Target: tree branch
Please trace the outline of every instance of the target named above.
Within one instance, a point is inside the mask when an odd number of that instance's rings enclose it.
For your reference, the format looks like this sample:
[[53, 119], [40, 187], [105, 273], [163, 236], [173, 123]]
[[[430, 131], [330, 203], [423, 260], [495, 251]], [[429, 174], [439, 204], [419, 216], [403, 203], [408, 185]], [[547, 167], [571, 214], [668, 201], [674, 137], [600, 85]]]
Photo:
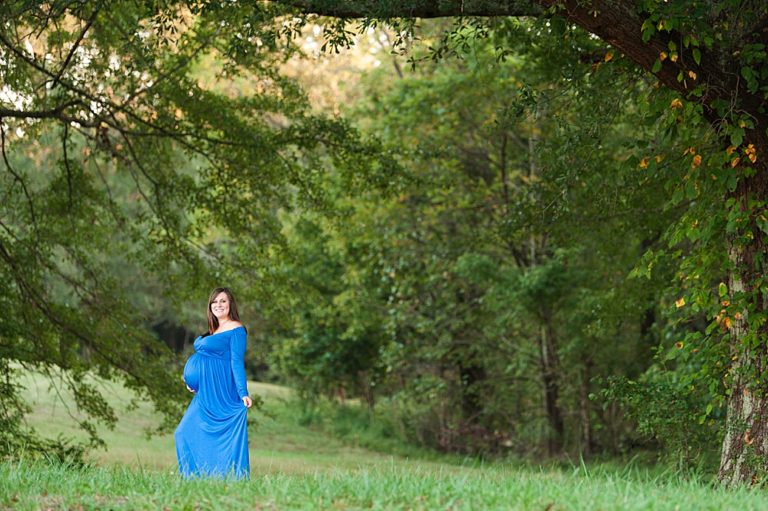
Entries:
[[401, 0], [385, 2], [378, 1], [296, 0], [276, 0], [276, 3], [291, 7], [305, 13], [345, 19], [378, 18], [433, 18], [470, 16], [487, 17], [510, 16], [537, 16], [543, 14], [543, 9], [532, 0], [501, 0], [497, 1], [479, 0], [467, 0], [451, 2], [440, 0], [429, 0], [417, 2], [410, 0]]
[[[74, 100], [63, 104], [48, 110], [19, 110], [0, 108], [0, 119], [7, 117], [25, 119], [60, 119], [65, 120], [62, 113], [67, 109], [74, 106], [82, 104], [82, 102], [78, 100]], [[79, 120], [67, 118], [66, 120], [73, 120], [79, 122]]]
[[15, 180], [19, 182], [22, 188], [22, 190], [26, 198], [30, 212], [30, 219], [35, 232], [35, 236], [39, 237], [39, 232], [35, 210], [33, 201], [25, 182], [21, 176], [13, 169], [8, 158], [6, 150], [6, 138], [4, 129], [2, 123], [0, 123], [0, 151], [2, 154], [2, 158], [8, 171], [14, 176]]
[[94, 22], [102, 6], [102, 2], [99, 2], [94, 9], [90, 17], [81, 31], [77, 39], [74, 43], [61, 67], [54, 78], [51, 87], [55, 86], [59, 81], [63, 73], [69, 65], [74, 54], [90, 28]]
[[[533, 0], [523, 1], [457, 0], [453, 1], [439, 0], [398, 0], [389, 2], [313, 0], [273, 0], [278, 3], [305, 13], [347, 19], [434, 18], [452, 16], [488, 17], [505, 16], [540, 16], [550, 10], [590, 32], [620, 51], [644, 70], [650, 73], [662, 53], [668, 51], [670, 42], [680, 34], [656, 32], [647, 41], [643, 40], [643, 16], [638, 12], [635, 0]], [[721, 118], [713, 106], [718, 100], [733, 104], [740, 103], [743, 111], [752, 113], [761, 111], [762, 98], [749, 92], [740, 78], [737, 63], [729, 55], [699, 47], [700, 58], [693, 59], [693, 48], [678, 47], [679, 57], [674, 62], [669, 58], [661, 61], [661, 68], [654, 74], [664, 86], [702, 104], [707, 120], [715, 127]], [[768, 123], [768, 115], [756, 121], [757, 129], [748, 130], [747, 137], [757, 143], [766, 143], [765, 128]], [[704, 95], [696, 100], [688, 95], [700, 86], [704, 84]], [[763, 27], [763, 18], [759, 17], [753, 27]]]

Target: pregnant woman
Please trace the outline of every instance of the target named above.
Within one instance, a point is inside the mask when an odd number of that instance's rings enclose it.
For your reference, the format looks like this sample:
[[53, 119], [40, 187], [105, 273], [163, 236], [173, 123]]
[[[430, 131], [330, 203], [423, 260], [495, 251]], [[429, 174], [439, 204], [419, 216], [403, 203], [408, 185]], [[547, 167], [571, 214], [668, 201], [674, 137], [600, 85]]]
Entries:
[[195, 394], [174, 434], [180, 474], [185, 478], [212, 476], [224, 477], [229, 475], [239, 478], [249, 478], [250, 473], [246, 413], [253, 403], [247, 392], [244, 364], [244, 354], [246, 346], [246, 329], [240, 322], [235, 300], [229, 288], [216, 288], [210, 295], [207, 312], [209, 332], [193, 341], [195, 352], [186, 363], [183, 378], [188, 389]]

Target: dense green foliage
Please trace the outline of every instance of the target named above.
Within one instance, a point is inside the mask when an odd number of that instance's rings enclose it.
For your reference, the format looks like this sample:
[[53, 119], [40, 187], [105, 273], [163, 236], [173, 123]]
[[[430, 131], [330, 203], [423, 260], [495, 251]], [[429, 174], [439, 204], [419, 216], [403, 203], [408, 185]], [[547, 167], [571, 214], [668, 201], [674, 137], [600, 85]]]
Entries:
[[[765, 278], [768, 230], [765, 220], [768, 199], [768, 114], [764, 102], [768, 89], [768, 59], [766, 31], [768, 4], [762, 1], [740, 0], [710, 3], [693, 0], [660, 1], [610, 0], [539, 0], [532, 2], [463, 1], [459, 2], [332, 2], [307, 0], [285, 4], [299, 5], [302, 11], [338, 17], [336, 39], [349, 42], [343, 19], [364, 18], [364, 27], [384, 18], [406, 33], [398, 39], [407, 42], [418, 24], [414, 17], [459, 17], [432, 48], [431, 56], [438, 58], [471, 48], [477, 35], [486, 36], [509, 19], [503, 16], [533, 16], [562, 36], [556, 51], [541, 55], [546, 62], [577, 48], [579, 62], [595, 64], [622, 61], [625, 73], [643, 68], [661, 93], [649, 97], [647, 115], [656, 121], [659, 135], [638, 158], [639, 167], [655, 170], [665, 157], [685, 158], [690, 165], [687, 172], [671, 175], [672, 200], [685, 213], [665, 234], [666, 247], [647, 251], [646, 275], [663, 259], [684, 259], [676, 275], [680, 288], [675, 306], [683, 308], [678, 329], [673, 330], [684, 370], [677, 381], [707, 404], [698, 420], [705, 423], [722, 406], [727, 408], [719, 476], [724, 485], [762, 482], [768, 470], [768, 387], [763, 374], [768, 364], [768, 302]], [[609, 52], [593, 53], [569, 36], [568, 31], [574, 24], [614, 46]], [[688, 142], [680, 153], [664, 154], [666, 141]], [[498, 47], [504, 55], [509, 49], [503, 44]]]
[[[326, 185], [347, 213], [333, 222], [302, 213], [287, 240], [300, 257], [285, 269], [298, 280], [303, 291], [295, 304], [294, 337], [278, 346], [278, 365], [309, 394], [359, 395], [373, 407], [375, 395], [386, 400], [384, 416], [394, 417], [409, 440], [449, 451], [491, 453], [569, 450], [588, 456], [593, 450], [618, 452], [639, 441], [613, 403], [600, 397], [611, 377], [663, 379], [671, 392], [688, 395], [686, 386], [652, 366], [657, 347], [675, 350], [674, 341], [691, 328], [675, 329], [668, 284], [677, 265], [674, 260], [660, 261], [648, 279], [631, 277], [646, 273], [641, 257], [647, 250], [666, 247], [664, 236], [683, 210], [673, 198], [676, 181], [689, 164], [671, 156], [662, 165], [642, 166], [634, 155], [653, 145], [659, 155], [678, 151], [676, 141], [657, 134], [657, 123], [639, 98], [668, 102], [666, 92], [656, 92], [637, 73], [627, 73], [626, 64], [580, 64], [579, 52], [606, 53], [605, 47], [578, 31], [568, 31], [575, 54], [560, 53], [556, 59], [545, 59], [560, 43], [562, 32], [537, 24], [512, 22], [439, 66], [422, 63], [415, 72], [397, 80], [385, 69], [367, 78], [368, 98], [348, 113], [393, 147], [408, 148], [402, 158], [410, 174], [396, 194], [370, 193], [347, 200], [333, 178]], [[689, 430], [647, 427], [642, 432], [674, 449], [682, 446]], [[701, 431], [697, 448], [713, 447], [711, 432], [696, 420], [689, 428]], [[687, 411], [669, 418], [676, 424], [691, 418]], [[494, 45], [506, 48], [501, 62]], [[695, 127], [688, 136], [702, 135]]]

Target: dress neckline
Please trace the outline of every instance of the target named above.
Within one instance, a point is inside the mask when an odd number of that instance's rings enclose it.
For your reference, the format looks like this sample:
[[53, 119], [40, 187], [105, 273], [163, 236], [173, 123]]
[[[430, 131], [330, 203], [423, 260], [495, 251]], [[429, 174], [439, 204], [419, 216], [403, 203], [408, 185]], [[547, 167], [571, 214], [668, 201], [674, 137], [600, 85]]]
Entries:
[[218, 332], [212, 333], [211, 332], [210, 336], [222, 334], [228, 332], [241, 328], [246, 328], [242, 325], [240, 325], [234, 328]]

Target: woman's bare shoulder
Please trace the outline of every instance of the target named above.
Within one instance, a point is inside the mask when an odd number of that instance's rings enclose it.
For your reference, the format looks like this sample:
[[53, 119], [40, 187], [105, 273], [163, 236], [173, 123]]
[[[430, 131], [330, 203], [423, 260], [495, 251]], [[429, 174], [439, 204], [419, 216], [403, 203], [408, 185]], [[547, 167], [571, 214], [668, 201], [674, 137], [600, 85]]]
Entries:
[[214, 332], [214, 334], [218, 334], [226, 332], [230, 332], [241, 328], [245, 329], [244, 325], [239, 321], [231, 321], [233, 322], [228, 322], [225, 329], [221, 329]]

